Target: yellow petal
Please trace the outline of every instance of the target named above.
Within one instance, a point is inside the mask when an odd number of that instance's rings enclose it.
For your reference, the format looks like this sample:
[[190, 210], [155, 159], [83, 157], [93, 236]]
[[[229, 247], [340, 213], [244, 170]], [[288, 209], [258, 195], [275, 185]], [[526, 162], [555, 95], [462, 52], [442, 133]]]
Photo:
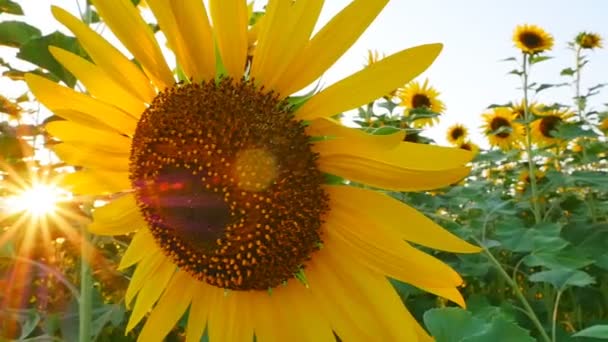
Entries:
[[202, 1], [198, 0], [181, 1], [161, 0], [147, 0], [148, 4], [154, 13], [164, 34], [180, 65], [187, 76], [192, 77], [194, 82], [198, 82], [211, 79], [215, 76], [215, 54], [213, 36], [206, 10]]
[[69, 88], [61, 86], [43, 77], [32, 74], [26, 74], [25, 79], [30, 89], [41, 103], [54, 112], [61, 110], [66, 110], [89, 114], [90, 116], [124, 134], [130, 135], [134, 132], [137, 122], [132, 116], [109, 104], [103, 102], [81, 93], [79, 93]]
[[114, 200], [102, 207], [96, 208], [93, 212], [93, 222], [89, 226], [89, 230], [96, 234], [103, 235], [120, 235], [127, 234], [136, 230], [146, 228], [147, 224], [145, 220], [141, 214], [135, 198], [133, 194], [126, 194]]
[[363, 216], [353, 215], [332, 198], [331, 200], [331, 210], [326, 219], [327, 228], [324, 237], [324, 245], [335, 250], [339, 250], [375, 271], [414, 285], [419, 284], [432, 287], [455, 287], [462, 283], [460, 276], [450, 267], [441, 261], [411, 246], [399, 238], [397, 232], [385, 229]]
[[118, 269], [123, 270], [139, 262], [147, 255], [156, 250], [158, 253], [158, 246], [155, 242], [153, 236], [147, 228], [142, 228], [137, 231], [133, 237], [119, 264]]
[[380, 188], [398, 191], [419, 191], [440, 188], [455, 183], [465, 177], [471, 170], [466, 167], [461, 167], [444, 170], [414, 170], [408, 169], [379, 160], [364, 158], [357, 156], [346, 154], [323, 156], [319, 157], [319, 169], [324, 172], [340, 176], [353, 181]]
[[460, 307], [465, 308], [466, 306], [464, 299], [461, 294], [456, 288], [452, 287], [436, 287], [416, 286], [425, 291], [450, 300], [455, 303], [459, 305]]
[[209, 341], [220, 341], [251, 342], [253, 335], [253, 326], [250, 321], [250, 304], [246, 301], [249, 293], [238, 291], [222, 292], [224, 291], [214, 291], [214, 295], [210, 302], [206, 304], [210, 306], [208, 322]]
[[121, 84], [135, 96], [146, 103], [150, 103], [156, 94], [154, 89], [148, 79], [140, 69], [103, 38], [78, 19], [66, 11], [53, 5], [51, 10], [55, 18], [71, 31], [72, 31], [94, 62], [101, 68], [116, 82]]
[[211, 14], [218, 47], [222, 62], [229, 76], [237, 80], [242, 78], [244, 72], [247, 55], [248, 46], [247, 33], [248, 28], [247, 5], [245, 0], [210, 0], [210, 10]]
[[303, 88], [317, 79], [345, 53], [355, 42], [376, 17], [388, 2], [388, 0], [355, 0], [339, 13], [315, 35], [307, 45], [286, 68], [287, 72], [279, 79], [275, 88], [280, 90], [281, 94], [290, 94]]
[[438, 55], [442, 48], [442, 44], [429, 44], [407, 49], [387, 57], [340, 81], [325, 89], [308, 100], [295, 114], [298, 119], [309, 120], [320, 117], [329, 117], [371, 102], [387, 94], [413, 79], [429, 67]]
[[333, 201], [340, 202], [340, 206], [352, 212], [359, 212], [373, 220], [387, 229], [392, 229], [399, 233], [400, 237], [417, 244], [441, 250], [459, 253], [476, 253], [482, 250], [478, 247], [470, 244], [444, 229], [415, 209], [391, 197], [376, 191], [372, 191], [360, 188], [348, 186], [326, 186], [325, 189]]
[[192, 303], [190, 308], [186, 332], [186, 342], [199, 342], [207, 324], [209, 312], [211, 308], [210, 304], [211, 300], [215, 296], [215, 292], [222, 291], [222, 289], [209, 285], [204, 282], [198, 282], [194, 285]]
[[131, 189], [131, 185], [127, 172], [120, 172], [104, 171], [93, 169], [86, 169], [63, 175], [60, 181], [61, 186], [75, 194], [86, 195], [98, 195], [115, 193], [125, 191]]
[[157, 248], [150, 251], [139, 263], [136, 268], [130, 281], [125, 294], [125, 304], [128, 310], [130, 308], [134, 297], [148, 280], [151, 275], [164, 263], [168, 263], [170, 262], [161, 251], [161, 250]]
[[138, 341], [146, 342], [151, 341], [161, 341], [167, 335], [184, 313], [190, 304], [192, 298], [194, 287], [196, 281], [183, 271], [178, 271], [172, 279], [156, 306], [151, 313], [147, 320], [145, 325], [138, 338]]
[[[311, 136], [324, 136], [333, 138], [316, 142], [313, 146], [314, 149], [318, 149], [318, 151], [327, 154], [338, 151], [350, 151], [357, 150], [362, 147], [369, 148], [373, 151], [376, 152], [392, 149], [401, 144], [405, 136], [405, 131], [399, 131], [393, 134], [379, 135], [374, 135], [366, 133], [359, 129], [347, 127], [332, 119], [325, 118], [321, 118], [312, 121], [306, 128], [306, 133]], [[332, 141], [339, 141], [338, 146], [333, 147]], [[352, 144], [358, 144], [353, 148]], [[347, 144], [349, 148], [341, 148], [346, 146]]]
[[251, 76], [262, 84], [268, 89], [273, 89], [276, 82], [287, 70], [286, 68], [296, 55], [300, 53], [307, 44], [324, 2], [324, 0], [300, 0], [294, 3], [286, 1], [270, 1], [261, 30], [258, 45], [255, 49], [251, 72]]
[[135, 118], [138, 119], [146, 108], [145, 104], [126, 90], [121, 83], [116, 82], [101, 69], [94, 64], [68, 51], [50, 45], [49, 50], [52, 55], [56, 59], [74, 75], [87, 89], [92, 96], [107, 103], [111, 103], [128, 113]]
[[125, 331], [128, 332], [134, 328], [141, 320], [144, 316], [152, 307], [156, 302], [174, 274], [176, 269], [176, 266], [170, 262], [165, 262], [153, 273], [152, 273], [139, 292], [133, 310], [131, 314]]
[[137, 9], [130, 0], [115, 0], [111, 1], [95, 0], [91, 0], [106, 24], [132, 54], [141, 65], [146, 73], [154, 82], [160, 90], [172, 86], [175, 82], [172, 72], [168, 67], [160, 49], [149, 26], [140, 16]]
[[65, 142], [85, 146], [89, 148], [106, 152], [118, 154], [124, 154], [127, 158], [130, 153], [131, 143], [131, 139], [123, 136], [115, 132], [109, 132], [92, 128], [70, 121], [52, 121], [45, 126], [46, 131], [55, 137]]
[[120, 154], [109, 153], [81, 146], [76, 146], [69, 143], [63, 143], [52, 146], [52, 151], [62, 160], [70, 165], [81, 166], [86, 168], [99, 169], [103, 171], [126, 172], [129, 170], [129, 161], [128, 156]]

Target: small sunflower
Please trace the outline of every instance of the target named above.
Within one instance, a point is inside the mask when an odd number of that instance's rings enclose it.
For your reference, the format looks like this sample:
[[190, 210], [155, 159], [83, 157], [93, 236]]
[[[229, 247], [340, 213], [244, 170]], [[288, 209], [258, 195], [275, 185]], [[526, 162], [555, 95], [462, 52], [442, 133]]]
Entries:
[[583, 49], [587, 49], [602, 48], [602, 38], [599, 34], [588, 32], [581, 32], [576, 36], [575, 40], [578, 45]]
[[[528, 169], [523, 169], [519, 174], [517, 182], [515, 186], [516, 191], [520, 193], [524, 193], [528, 188], [531, 181], [530, 177], [530, 173]], [[545, 174], [542, 170], [535, 170], [536, 179], [536, 184], [540, 184], [543, 179], [544, 181]]]
[[[524, 102], [522, 99], [521, 101], [513, 103], [512, 103], [510, 107], [512, 111], [515, 115], [515, 119], [523, 121], [525, 118], [525, 109]], [[528, 103], [528, 107], [529, 113], [530, 113], [534, 115], [539, 115], [540, 105], [534, 102], [530, 102]]]
[[515, 115], [509, 107], [495, 107], [491, 112], [485, 113], [482, 116], [486, 123], [482, 127], [491, 145], [496, 146], [504, 150], [508, 150], [514, 148], [521, 140], [524, 134], [524, 126], [515, 122]]
[[466, 141], [461, 141], [457, 146], [458, 148], [470, 151], [475, 155], [477, 155], [478, 154], [480, 149], [478, 145], [474, 143], [469, 140], [464, 140]]
[[[409, 116], [412, 110], [419, 109], [425, 109], [437, 114], [442, 114], [445, 109], [445, 105], [438, 98], [440, 94], [436, 89], [428, 85], [428, 79], [422, 85], [422, 87], [418, 81], [412, 81], [400, 90], [398, 96], [400, 97], [401, 101], [400, 105], [405, 107], [404, 115]], [[440, 120], [436, 117], [431, 118], [422, 118], [414, 120], [415, 121], [411, 124], [416, 127], [432, 126]]]
[[[55, 17], [75, 34], [93, 62], [52, 46], [49, 51], [88, 88], [86, 95], [33, 74], [25, 76], [31, 90], [44, 105], [66, 120], [47, 124], [48, 132], [63, 142], [53, 148], [61, 159], [80, 168], [68, 178], [73, 192], [81, 194], [114, 194], [112, 201], [93, 211], [92, 233], [107, 235], [134, 234], [120, 266], [121, 270], [137, 264], [124, 299], [132, 312], [126, 329], [131, 330], [150, 312], [138, 340], [161, 341], [187, 311], [186, 341], [199, 341], [206, 329], [212, 342], [242, 340], [316, 341], [353, 340], [418, 341], [431, 339], [404, 306], [386, 277], [395, 278], [464, 305], [456, 287], [462, 283], [460, 276], [446, 264], [412, 246], [409, 242], [452, 252], [476, 252], [480, 250], [444, 230], [416, 210], [372, 188], [412, 191], [440, 188], [466, 177], [472, 154], [464, 150], [403, 142], [404, 133], [374, 136], [330, 120], [330, 116], [369, 103], [414, 78], [430, 65], [442, 48], [438, 43], [400, 51], [314, 94], [295, 107], [290, 105], [290, 95], [315, 82], [358, 38], [389, 1], [354, 1], [312, 36], [323, 2], [269, 1], [253, 54], [248, 60], [247, 7], [245, 0], [210, 0], [208, 9], [201, 0], [147, 1], [189, 81], [177, 83], [154, 36], [130, 0], [92, 0], [108, 26], [140, 64], [141, 68], [74, 16], [56, 6], [51, 9]], [[370, 186], [366, 188], [325, 184], [326, 173]]]
[[550, 50], [553, 47], [554, 41], [553, 37], [548, 33], [538, 26], [534, 25], [526, 25], [517, 26], [513, 35], [513, 40], [516, 47], [526, 54], [535, 54]]
[[467, 129], [464, 125], [460, 124], [455, 124], [448, 128], [448, 130], [446, 134], [446, 137], [449, 143], [456, 146], [467, 138], [468, 134], [468, 130]]
[[562, 123], [568, 118], [572, 116], [572, 113], [567, 111], [553, 109], [555, 110], [542, 111], [538, 118], [531, 123], [530, 129], [533, 142], [534, 142], [541, 146], [554, 145], [563, 141], [555, 136], [555, 131], [557, 131]]
[[606, 117], [600, 122], [599, 126], [600, 130], [604, 132], [604, 133], [608, 133], [608, 117]]

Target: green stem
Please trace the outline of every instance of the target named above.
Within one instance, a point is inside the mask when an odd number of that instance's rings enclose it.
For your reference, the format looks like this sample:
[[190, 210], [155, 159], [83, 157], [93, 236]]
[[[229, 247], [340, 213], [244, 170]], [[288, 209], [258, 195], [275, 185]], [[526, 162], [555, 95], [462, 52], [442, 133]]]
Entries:
[[581, 48], [579, 45], [576, 49], [576, 55], [575, 76], [576, 74], [575, 81], [575, 97], [576, 105], [579, 117], [582, 123], [585, 119], [583, 113], [584, 110], [580, 95], [581, 71]]
[[552, 339], [551, 341], [555, 342], [556, 340], [556, 336], [557, 318], [559, 303], [561, 298], [562, 292], [561, 288], [557, 293], [554, 305], [552, 317]]
[[528, 161], [529, 175], [531, 191], [531, 201], [534, 217], [537, 224], [542, 221], [542, 217], [541, 210], [538, 199], [535, 167], [533, 155], [531, 129], [530, 125], [531, 121], [531, 114], [528, 105], [528, 61], [529, 56], [524, 53], [523, 56], [523, 87], [524, 97], [523, 101], [526, 137], [525, 142], [526, 152]]
[[92, 297], [93, 283], [91, 274], [91, 270], [89, 266], [90, 255], [89, 234], [85, 226], [82, 230], [81, 255], [80, 284], [79, 313], [79, 342], [86, 342], [91, 340], [92, 303]]
[[533, 324], [537, 329], [543, 341], [547, 342], [551, 342], [551, 340], [544, 329], [540, 321], [536, 315], [534, 311], [520, 290], [517, 284], [514, 279], [509, 276], [509, 275], [498, 261], [493, 255], [478, 239], [474, 238], [475, 242], [483, 248], [484, 253], [488, 258], [494, 265], [499, 272], [513, 290], [515, 295], [519, 300], [522, 304]]

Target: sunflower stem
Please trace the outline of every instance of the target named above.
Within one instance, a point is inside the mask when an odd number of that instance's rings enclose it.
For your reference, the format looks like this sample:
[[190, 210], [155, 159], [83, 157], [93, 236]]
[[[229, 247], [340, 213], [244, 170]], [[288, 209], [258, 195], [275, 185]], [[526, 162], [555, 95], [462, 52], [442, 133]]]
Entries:
[[556, 296], [552, 315], [552, 333], [551, 338], [552, 336], [552, 342], [556, 342], [556, 334], [557, 318], [559, 303], [563, 292], [561, 289], [557, 292]]
[[575, 67], [575, 97], [576, 105], [579, 117], [582, 123], [586, 121], [583, 114], [584, 108], [583, 103], [581, 100], [580, 92], [581, 72], [582, 67], [581, 64], [581, 47], [577, 46], [576, 50], [575, 59], [576, 64]]
[[523, 76], [523, 88], [524, 96], [523, 103], [526, 135], [525, 144], [528, 163], [531, 194], [531, 202], [536, 225], [542, 221], [541, 209], [539, 204], [537, 190], [535, 166], [532, 145], [532, 140], [530, 122], [531, 124], [531, 114], [528, 105], [528, 79], [529, 73], [528, 68], [530, 55], [524, 53], [522, 66]]
[[483, 248], [484, 253], [493, 264], [512, 289], [515, 295], [519, 300], [524, 308], [525, 311], [529, 317], [533, 324], [537, 329], [543, 341], [547, 342], [551, 342], [551, 340], [534, 311], [525, 297], [522, 293], [519, 287], [512, 277], [505, 270], [500, 263], [493, 255], [488, 248], [484, 246], [482, 242], [477, 239], [478, 238], [473, 237], [476, 243]]
[[84, 342], [91, 340], [92, 303], [92, 297], [93, 283], [91, 274], [91, 270], [89, 266], [90, 255], [89, 234], [86, 227], [83, 227], [82, 231], [81, 252], [80, 286], [79, 309], [79, 341]]

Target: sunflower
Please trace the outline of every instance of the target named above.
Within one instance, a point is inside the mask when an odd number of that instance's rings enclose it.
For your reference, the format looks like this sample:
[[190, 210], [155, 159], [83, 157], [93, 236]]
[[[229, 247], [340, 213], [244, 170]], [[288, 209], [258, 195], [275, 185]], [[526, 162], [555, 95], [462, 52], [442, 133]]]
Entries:
[[446, 137], [449, 143], [456, 146], [458, 145], [466, 139], [468, 135], [468, 131], [466, 127], [461, 124], [455, 124], [448, 128], [447, 134], [446, 132]]
[[600, 35], [595, 33], [589, 32], [581, 32], [576, 36], [575, 41], [582, 49], [587, 49], [602, 48], [602, 39]]
[[459, 148], [465, 150], [470, 151], [475, 155], [477, 155], [478, 154], [480, 149], [478, 145], [474, 143], [469, 140], [463, 140], [465, 141], [461, 141], [457, 146]]
[[[529, 186], [529, 185], [531, 181], [530, 173], [528, 169], [523, 169], [519, 174], [517, 182], [515, 186], [515, 190], [520, 193], [524, 193]], [[536, 169], [535, 172], [536, 178], [535, 176], [536, 184], [539, 184], [543, 179], [544, 181], [545, 173], [541, 170]]]
[[[515, 119], [523, 121], [525, 118], [525, 111], [524, 100], [520, 100], [522, 101], [512, 103], [510, 107], [512, 111], [515, 115]], [[542, 106], [534, 102], [529, 102], [528, 105], [528, 112], [534, 115], [540, 115], [540, 109]]]
[[556, 137], [555, 134], [561, 124], [565, 122], [566, 119], [572, 116], [572, 113], [567, 111], [554, 109], [552, 110], [541, 112], [538, 119], [534, 120], [530, 125], [530, 130], [533, 142], [537, 143], [538, 145], [545, 146], [556, 144], [562, 142], [562, 139]]
[[[95, 6], [111, 30], [140, 63], [138, 67], [85, 24], [61, 8], [53, 7], [53, 15], [75, 34], [93, 62], [52, 46], [49, 51], [89, 90], [85, 95], [33, 74], [25, 76], [31, 90], [44, 105], [66, 120], [47, 126], [48, 131], [62, 142], [53, 149], [62, 160], [81, 168], [70, 176], [73, 192], [81, 194], [114, 194], [112, 202], [94, 210], [90, 231], [104, 235], [134, 234], [119, 268], [136, 266], [124, 299], [132, 312], [126, 329], [131, 330], [150, 312], [138, 338], [142, 341], [162, 340], [187, 310], [186, 341], [199, 341], [205, 329], [211, 341], [256, 340], [303, 340], [326, 341], [371, 339], [405, 341], [430, 340], [391, 287], [388, 276], [465, 305], [456, 287], [462, 282], [458, 274], [443, 262], [413, 247], [409, 242], [448, 251], [470, 253], [480, 250], [446, 231], [414, 209], [373, 188], [401, 191], [416, 191], [443, 187], [467, 176], [470, 151], [402, 142], [405, 134], [371, 135], [329, 119], [337, 113], [364, 105], [415, 77], [429, 66], [442, 48], [438, 43], [402, 50], [308, 97], [294, 99], [289, 96], [314, 82], [353, 44], [388, 2], [375, 0], [353, 1], [311, 38], [323, 1], [269, 1], [252, 58], [248, 61], [247, 10], [246, 1], [210, 0], [208, 9], [200, 0], [167, 1], [146, 0], [188, 80], [177, 84], [149, 28], [129, 0], [93, 0]], [[326, 183], [327, 173], [370, 186], [366, 189]]]
[[[436, 89], [428, 85], [428, 80], [425, 80], [421, 87], [420, 82], [413, 81], [408, 84], [399, 91], [398, 95], [401, 101], [400, 105], [405, 107], [404, 115], [407, 116], [412, 115], [411, 110], [421, 109], [425, 109], [437, 114], [441, 114], [445, 109], [445, 105], [438, 98], [440, 94]], [[412, 125], [416, 127], [432, 126], [440, 120], [436, 117], [432, 117], [428, 118], [420, 118], [413, 121]]]
[[526, 54], [535, 54], [550, 50], [553, 46], [554, 40], [552, 36], [541, 28], [535, 25], [521, 25], [517, 26], [513, 35], [513, 40], [516, 47]]
[[508, 150], [515, 147], [520, 141], [524, 133], [524, 128], [521, 124], [514, 122], [515, 115], [509, 107], [495, 107], [491, 112], [485, 113], [481, 116], [485, 119], [485, 124], [481, 127], [484, 129], [484, 133], [492, 146], [497, 146], [504, 150]]

